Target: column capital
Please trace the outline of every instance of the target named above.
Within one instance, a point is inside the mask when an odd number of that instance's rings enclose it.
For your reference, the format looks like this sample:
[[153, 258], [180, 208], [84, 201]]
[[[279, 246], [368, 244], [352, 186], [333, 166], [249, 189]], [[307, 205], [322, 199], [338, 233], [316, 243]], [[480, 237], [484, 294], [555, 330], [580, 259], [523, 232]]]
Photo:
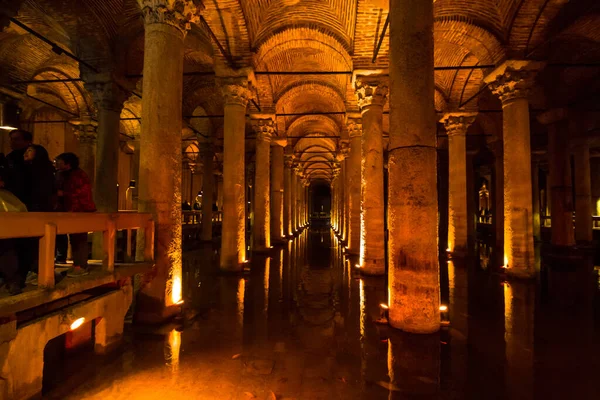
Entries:
[[353, 117], [348, 116], [346, 124], [347, 124], [348, 133], [350, 138], [358, 137], [362, 136], [362, 120], [359, 116], [359, 118]]
[[272, 137], [275, 132], [275, 125], [274, 116], [270, 115], [264, 115], [259, 114], [251, 116], [251, 123], [256, 136], [256, 141], [265, 141], [270, 142]]
[[220, 78], [221, 89], [225, 100], [225, 105], [239, 105], [245, 107], [252, 96], [251, 87], [248, 77], [240, 76], [242, 77], [226, 77]]
[[286, 168], [288, 168], [292, 169], [294, 166], [294, 160], [295, 156], [292, 154], [284, 154], [284, 164]]
[[80, 118], [70, 120], [69, 123], [72, 127], [75, 135], [78, 141], [82, 143], [96, 143], [97, 137], [97, 132], [98, 122], [94, 120], [89, 115], [85, 115]]
[[156, 24], [166, 24], [174, 27], [181, 31], [184, 36], [190, 28], [190, 23], [195, 23], [199, 21], [199, 13], [205, 8], [201, 0], [137, 0], [142, 12], [144, 19], [145, 25]]
[[519, 98], [526, 98], [529, 94], [530, 90], [534, 83], [534, 79], [537, 72], [545, 66], [545, 63], [541, 62], [521, 60], [508, 60], [486, 77], [484, 79], [490, 89], [495, 95], [499, 97], [503, 104]]
[[272, 146], [279, 146], [283, 148], [285, 148], [286, 147], [288, 142], [287, 139], [272, 139], [271, 142]]
[[477, 117], [477, 113], [455, 112], [457, 113], [448, 113], [444, 115], [440, 122], [444, 124], [448, 136], [465, 136], [469, 127], [470, 127]]
[[357, 98], [358, 105], [361, 110], [371, 105], [378, 105], [383, 106], [386, 100], [389, 90], [388, 84], [389, 80], [388, 76], [381, 73], [381, 71], [355, 71], [353, 79], [354, 87]]
[[98, 110], [102, 109], [114, 111], [120, 113], [125, 102], [129, 97], [128, 93], [124, 90], [112, 79], [108, 76], [103, 74], [99, 75], [89, 76], [86, 80], [85, 87], [90, 93]]

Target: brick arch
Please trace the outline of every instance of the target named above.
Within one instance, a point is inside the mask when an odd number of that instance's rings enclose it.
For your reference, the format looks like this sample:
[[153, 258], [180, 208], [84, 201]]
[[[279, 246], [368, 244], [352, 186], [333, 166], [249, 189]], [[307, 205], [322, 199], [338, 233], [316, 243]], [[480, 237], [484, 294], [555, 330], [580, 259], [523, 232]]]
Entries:
[[[27, 92], [28, 94], [52, 104], [65, 109], [76, 115], [93, 115], [95, 112], [95, 106], [88, 91], [84, 88], [82, 82], [57, 82], [32, 85], [28, 85]], [[76, 78], [75, 71], [71, 65], [58, 65], [53, 67], [47, 67], [40, 70], [33, 76], [33, 80], [46, 80], [69, 79]]]
[[304, 0], [300, 2], [293, 3], [288, 0], [242, 0], [244, 10], [252, 39], [252, 48], [259, 49], [272, 35], [289, 30], [291, 28], [311, 28], [318, 31], [324, 32], [333, 37], [344, 46], [347, 51], [351, 51], [355, 19], [356, 6], [353, 1], [325, 0]]
[[335, 85], [325, 80], [305, 80], [303, 81], [293, 81], [284, 87], [281, 92], [274, 100], [278, 112], [284, 112], [282, 108], [291, 106], [298, 107], [297, 111], [302, 112], [309, 111], [302, 108], [302, 103], [307, 103], [309, 97], [314, 94], [320, 99], [317, 103], [309, 103], [313, 105], [310, 111], [316, 111], [315, 107], [321, 107], [321, 111], [343, 111], [345, 107], [344, 100], [343, 90]]
[[467, 20], [472, 24], [480, 27], [493, 33], [499, 37], [504, 36], [504, 25], [501, 11], [497, 2], [484, 1], [480, 0], [463, 0], [459, 2], [455, 0], [438, 0], [434, 2], [434, 15], [438, 18], [452, 18], [458, 16]]
[[332, 145], [328, 147], [332, 150], [336, 149], [335, 143], [332, 139], [320, 137], [318, 136], [340, 136], [340, 128], [337, 122], [328, 116], [320, 115], [308, 115], [299, 117], [290, 124], [287, 129], [287, 136], [292, 138], [293, 146], [303, 138], [312, 135], [314, 139], [318, 139], [317, 142], [322, 141]]
[[483, 64], [496, 64], [502, 61], [506, 57], [503, 41], [493, 33], [479, 26], [473, 24], [465, 18], [457, 17], [445, 17], [441, 18], [436, 18], [434, 24], [434, 40], [435, 46], [443, 46], [444, 43], [451, 43], [467, 50], [471, 53]]
[[557, 16], [565, 5], [565, 0], [522, 0], [510, 24], [508, 34], [508, 49], [511, 56], [524, 57], [532, 50], [545, 41], [551, 21]]

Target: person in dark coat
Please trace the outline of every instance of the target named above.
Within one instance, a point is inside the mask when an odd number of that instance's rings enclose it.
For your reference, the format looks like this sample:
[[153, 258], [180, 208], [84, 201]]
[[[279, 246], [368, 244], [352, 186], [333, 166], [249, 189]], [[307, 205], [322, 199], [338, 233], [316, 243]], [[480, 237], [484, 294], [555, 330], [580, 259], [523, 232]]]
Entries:
[[25, 190], [27, 185], [25, 176], [26, 172], [24, 155], [28, 147], [32, 144], [33, 136], [30, 132], [18, 129], [10, 132], [10, 145], [12, 150], [5, 158], [6, 177], [5, 184], [5, 189], [10, 191], [24, 203], [26, 202], [25, 195]]
[[50, 160], [47, 150], [41, 145], [30, 145], [26, 150], [24, 154], [25, 168], [24, 167], [26, 184], [24, 191], [24, 202], [30, 212], [52, 212], [55, 208], [56, 196], [54, 170], [54, 166]]
[[[10, 295], [15, 295], [22, 292], [22, 283], [23, 279], [20, 275], [18, 253], [17, 254], [18, 239], [2, 239], [0, 242], [0, 275], [3, 279], [8, 291]], [[27, 212], [25, 205], [11, 192], [4, 189], [7, 170], [0, 167], [0, 213], [7, 212]]]
[[[61, 174], [63, 180], [62, 185], [62, 190], [58, 190], [59, 201], [63, 204], [65, 212], [96, 212], [96, 207], [92, 195], [92, 191], [90, 179], [84, 171], [79, 168], [79, 159], [74, 153], [63, 153], [56, 158], [56, 168]], [[72, 247], [73, 267], [66, 275], [70, 277], [78, 277], [88, 274], [87, 268], [88, 262], [88, 252], [87, 233], [69, 234], [69, 239]]]

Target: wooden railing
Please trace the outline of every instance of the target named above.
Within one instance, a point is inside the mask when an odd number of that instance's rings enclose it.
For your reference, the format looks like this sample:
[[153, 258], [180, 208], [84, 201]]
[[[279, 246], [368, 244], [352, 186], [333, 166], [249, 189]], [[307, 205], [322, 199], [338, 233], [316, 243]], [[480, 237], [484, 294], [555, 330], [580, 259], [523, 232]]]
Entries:
[[[541, 216], [540, 218], [542, 227], [551, 227], [551, 216]], [[600, 216], [592, 216], [592, 225], [593, 229], [599, 229], [600, 231]], [[575, 215], [574, 218], [574, 223], [575, 221]]]
[[[202, 211], [182, 211], [182, 224], [187, 225], [194, 225], [201, 224], [202, 220]], [[222, 211], [212, 211], [212, 222], [222, 222]]]
[[[55, 288], [54, 260], [55, 254], [56, 235], [90, 232], [103, 232], [103, 250], [102, 271], [110, 273], [115, 272], [116, 235], [119, 230], [143, 229], [145, 234], [144, 255], [144, 263], [151, 263], [154, 259], [154, 242], [155, 226], [150, 214], [130, 213], [116, 213], [112, 214], [98, 213], [1, 213], [0, 218], [0, 239], [11, 239], [39, 237], [38, 290]], [[127, 243], [127, 249], [131, 257], [131, 243]], [[131, 242], [131, 235], [127, 234], [128, 241]]]

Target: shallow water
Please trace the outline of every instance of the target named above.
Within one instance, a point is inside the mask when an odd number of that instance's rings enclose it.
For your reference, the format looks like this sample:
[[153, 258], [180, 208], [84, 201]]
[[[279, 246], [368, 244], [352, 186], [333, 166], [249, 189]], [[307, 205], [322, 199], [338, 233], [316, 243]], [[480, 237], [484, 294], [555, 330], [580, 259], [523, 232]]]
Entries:
[[250, 272], [242, 276], [223, 275], [218, 272], [217, 256], [210, 247], [186, 254], [183, 280], [186, 311], [183, 326], [150, 331], [135, 327], [126, 334], [124, 346], [118, 354], [105, 358], [83, 352], [60, 365], [53, 366], [45, 397], [55, 399], [480, 399], [600, 399], [600, 316], [598, 312], [598, 285], [590, 301], [567, 309], [554, 306], [536, 283], [506, 282], [488, 269], [442, 261], [442, 302], [449, 307], [443, 318], [451, 321], [439, 334], [422, 336], [407, 335], [374, 322], [380, 317], [380, 304], [386, 302], [386, 278], [361, 278], [352, 266], [357, 261], [345, 259], [335, 236], [328, 230], [308, 230], [268, 256], [253, 256]]

